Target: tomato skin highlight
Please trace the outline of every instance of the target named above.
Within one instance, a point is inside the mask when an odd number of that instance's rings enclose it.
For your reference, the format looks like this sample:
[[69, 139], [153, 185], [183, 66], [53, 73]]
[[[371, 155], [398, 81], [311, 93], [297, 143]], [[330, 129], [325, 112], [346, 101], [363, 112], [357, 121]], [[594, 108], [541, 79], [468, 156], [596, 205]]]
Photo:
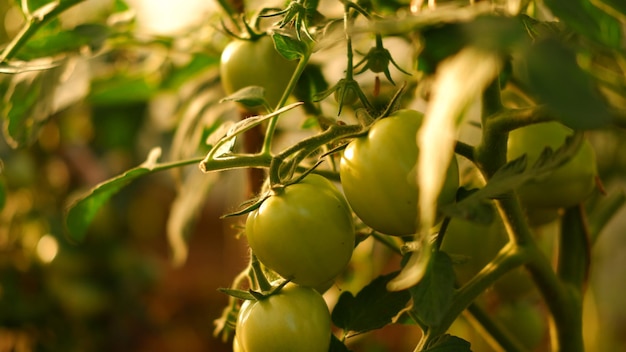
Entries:
[[334, 185], [322, 176], [310, 174], [297, 184], [289, 185], [280, 193], [274, 194], [264, 201], [259, 208], [249, 213], [246, 223], [246, 235], [251, 249], [262, 263], [283, 277], [303, 286], [318, 288], [325, 286], [344, 270], [351, 258], [355, 243], [355, 234], [351, 211], [344, 197]]
[[255, 40], [235, 40], [229, 43], [222, 52], [220, 65], [221, 83], [227, 95], [231, 95], [237, 91], [248, 86], [262, 86], [265, 90], [265, 98], [273, 109], [277, 105], [297, 66], [297, 62], [288, 60], [281, 56], [275, 49], [272, 38], [267, 35]]
[[[349, 143], [342, 155], [340, 166], [341, 183], [347, 200], [354, 211], [363, 222], [375, 230], [388, 235], [403, 236], [415, 233], [418, 224], [417, 211], [418, 188], [416, 178], [416, 163], [419, 153], [415, 136], [421, 125], [423, 114], [414, 110], [400, 110], [387, 117], [376, 121], [371, 127], [367, 136], [360, 137]], [[444, 205], [454, 202], [459, 182], [457, 159], [453, 157], [447, 172], [446, 179], [438, 199], [438, 205]]]
[[326, 303], [320, 294], [313, 289], [289, 283], [280, 292], [259, 301], [245, 301], [241, 307], [236, 327], [236, 333], [237, 343], [241, 351], [264, 352], [284, 352], [288, 351], [311, 352], [327, 352], [330, 344], [331, 330], [331, 317]]
[[[570, 207], [580, 203], [589, 197], [595, 187], [595, 181], [597, 170], [595, 153], [590, 143], [586, 139], [580, 148], [570, 160], [554, 171], [538, 180], [532, 180], [519, 187], [517, 193], [523, 205], [528, 208], [557, 208]], [[512, 160], [526, 153], [529, 167], [535, 163], [546, 146], [555, 150], [564, 144], [567, 136], [573, 134], [572, 130], [557, 122], [546, 122], [520, 128], [510, 132], [508, 143], [507, 159]]]

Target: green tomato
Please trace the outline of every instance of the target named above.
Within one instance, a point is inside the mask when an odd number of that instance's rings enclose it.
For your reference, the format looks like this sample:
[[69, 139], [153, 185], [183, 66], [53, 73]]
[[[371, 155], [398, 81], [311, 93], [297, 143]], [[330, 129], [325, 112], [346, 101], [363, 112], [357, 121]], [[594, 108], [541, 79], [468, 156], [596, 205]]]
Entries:
[[327, 352], [330, 344], [331, 330], [331, 317], [327, 306], [321, 295], [313, 289], [293, 284], [288, 284], [277, 293], [259, 301], [245, 301], [241, 307], [236, 327], [236, 333], [237, 343], [241, 351], [262, 352], [279, 352], [288, 351], [311, 352]]
[[[401, 236], [415, 233], [418, 224], [417, 211], [418, 190], [415, 173], [418, 154], [416, 135], [424, 116], [419, 112], [412, 110], [399, 110], [388, 117], [378, 120], [371, 126], [368, 135], [353, 140], [344, 150], [340, 165], [341, 183], [347, 199], [353, 210], [365, 224], [384, 234]], [[456, 160], [454, 157], [448, 169], [443, 187], [438, 199], [439, 206], [454, 202], [459, 182], [459, 172]]]
[[228, 44], [222, 53], [220, 68], [221, 80], [223, 88], [228, 95], [248, 86], [262, 86], [265, 90], [265, 97], [271, 107], [275, 107], [282, 96], [297, 66], [297, 62], [287, 60], [277, 52], [270, 36], [264, 36], [256, 40], [235, 40]]
[[319, 288], [326, 285], [345, 269], [351, 257], [355, 243], [355, 234], [351, 211], [344, 197], [331, 182], [319, 175], [310, 174], [297, 184], [290, 185], [280, 192], [274, 194], [264, 201], [259, 208], [249, 213], [246, 223], [246, 235], [251, 249], [263, 264], [285, 278], [290, 279], [295, 283], [306, 286]]
[[233, 338], [233, 352], [244, 352], [244, 351], [241, 346], [238, 340], [238, 336], [235, 336], [234, 340]]
[[[596, 158], [592, 147], [586, 139], [583, 144], [573, 157], [567, 163], [540, 179], [530, 181], [520, 187], [517, 192], [521, 202], [528, 209], [560, 208], [573, 206], [587, 199], [595, 187], [595, 178], [597, 174]], [[512, 160], [526, 153], [528, 160], [528, 165], [533, 165], [537, 160], [545, 147], [550, 147], [555, 150], [564, 144], [566, 137], [572, 134], [572, 130], [557, 122], [547, 122], [528, 126], [512, 131], [509, 136], [507, 159]]]
[[359, 97], [357, 92], [351, 87], [340, 86], [334, 91], [333, 95], [335, 102], [344, 106], [353, 106], [359, 101]]

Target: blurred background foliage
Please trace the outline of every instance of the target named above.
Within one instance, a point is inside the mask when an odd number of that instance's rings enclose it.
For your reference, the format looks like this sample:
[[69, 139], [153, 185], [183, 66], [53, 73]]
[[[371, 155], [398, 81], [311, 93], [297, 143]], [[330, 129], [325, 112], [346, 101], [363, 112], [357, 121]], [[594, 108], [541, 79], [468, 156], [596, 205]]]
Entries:
[[[203, 98], [215, 85], [211, 69], [215, 69], [219, 52], [202, 46], [225, 41], [222, 35], [203, 22], [217, 15], [208, 1], [105, 1], [97, 0], [81, 3], [49, 23], [18, 53], [17, 60], [39, 59], [42, 65], [55, 66], [49, 70], [6, 74], [0, 72], [0, 109], [5, 117], [14, 112], [30, 111], [31, 120], [22, 127], [5, 125], [0, 143], [2, 211], [0, 215], [0, 351], [227, 351], [232, 348], [212, 336], [213, 320], [218, 318], [228, 299], [215, 289], [229, 285], [232, 278], [246, 265], [246, 245], [235, 239], [232, 222], [219, 220], [219, 216], [238, 203], [243, 194], [227, 181], [207, 196], [198, 209], [199, 221], [189, 226], [190, 252], [184, 267], [173, 267], [166, 232], [169, 213], [185, 170], [178, 175], [164, 173], [143, 178], [112, 199], [98, 215], [83, 243], [70, 243], [64, 229], [64, 211], [72, 199], [93, 186], [141, 163], [152, 146], [163, 146], [165, 153], [190, 153], [183, 148], [170, 146], [174, 129], [186, 108], [182, 103], [197, 104], [193, 109], [204, 109], [211, 98]], [[1, 1], [0, 6], [0, 43], [7, 44], [24, 24], [19, 1]], [[39, 5], [35, 0], [28, 2], [33, 10]], [[238, 179], [238, 174], [228, 174], [228, 179]], [[187, 146], [194, 153], [197, 145]], [[194, 34], [208, 38], [193, 39]]]
[[[84, 191], [143, 162], [152, 148], [160, 145], [167, 160], [203, 157], [204, 140], [218, 120], [229, 120], [236, 114], [232, 105], [216, 103], [222, 97], [217, 76], [219, 53], [228, 40], [217, 28], [220, 16], [212, 1], [89, 0], [74, 7], [59, 18], [47, 23], [16, 57], [50, 69], [34, 71], [0, 67], [0, 109], [5, 120], [0, 146], [0, 207], [0, 351], [229, 351], [231, 347], [213, 336], [213, 320], [219, 317], [228, 299], [215, 288], [229, 286], [233, 277], [247, 265], [246, 242], [237, 240], [237, 222], [218, 218], [246, 198], [242, 172], [229, 172], [210, 177], [197, 172], [197, 165], [139, 179], [105, 205], [97, 216], [84, 243], [72, 243], [65, 234], [63, 217], [67, 205]], [[595, 246], [585, 321], [586, 342], [590, 351], [614, 351], [626, 349], [626, 303], [622, 296], [626, 286], [626, 213], [623, 209], [606, 228]], [[600, 174], [608, 191], [626, 188], [626, 133], [620, 129], [594, 131], [590, 136], [599, 156]], [[354, 345], [355, 350], [382, 351], [408, 350], [417, 340], [414, 328], [398, 325], [368, 335]], [[9, 43], [23, 25], [22, 4], [35, 9], [48, 1], [0, 0], [0, 43]], [[182, 266], [173, 266], [168, 232], [188, 239], [188, 258]], [[371, 257], [356, 253], [353, 267], [367, 270]], [[17, 125], [8, 122], [7, 116], [20, 113], [30, 118]], [[456, 328], [470, 340], [472, 334], [461, 324]]]

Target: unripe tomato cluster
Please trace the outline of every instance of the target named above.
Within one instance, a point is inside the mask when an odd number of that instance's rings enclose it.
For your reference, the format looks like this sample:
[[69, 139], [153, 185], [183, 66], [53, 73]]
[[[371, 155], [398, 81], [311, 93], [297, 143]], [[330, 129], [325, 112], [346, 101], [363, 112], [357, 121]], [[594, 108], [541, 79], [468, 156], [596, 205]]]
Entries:
[[[327, 351], [330, 343], [331, 323], [329, 310], [321, 295], [348, 266], [355, 244], [355, 228], [352, 212], [366, 225], [383, 235], [406, 236], [414, 234], [419, 227], [418, 206], [417, 161], [420, 155], [416, 137], [424, 116], [418, 111], [404, 109], [379, 119], [370, 126], [367, 134], [351, 141], [342, 153], [339, 170], [343, 194], [330, 180], [315, 174], [309, 174], [297, 183], [275, 188], [259, 207], [248, 214], [245, 227], [245, 234], [252, 252], [264, 266], [291, 282], [281, 289], [260, 299], [245, 301], [240, 308], [233, 347], [237, 351]], [[516, 190], [532, 224], [542, 224], [555, 219], [560, 208], [573, 206], [583, 201], [593, 191], [596, 174], [595, 157], [589, 143], [585, 142], [573, 158], [565, 164], [541, 178], [528, 182]], [[221, 77], [227, 95], [248, 86], [262, 86], [265, 90], [265, 98], [272, 107], [278, 103], [296, 67], [296, 63], [285, 59], [276, 51], [270, 37], [265, 36], [253, 41], [232, 41], [222, 54]], [[481, 226], [453, 218], [441, 249], [452, 254], [466, 255], [468, 261], [455, 269], [460, 283], [466, 282], [488, 263], [508, 240], [501, 222], [496, 220], [491, 226]], [[524, 127], [510, 133], [507, 157], [510, 161], [526, 153], [529, 166], [534, 164], [545, 147], [559, 148], [571, 131], [555, 121]], [[522, 297], [532, 290], [532, 283], [521, 268], [503, 277], [496, 285], [496, 289]], [[454, 202], [459, 184], [459, 171], [456, 158], [452, 157], [436, 206], [440, 208]], [[264, 65], [249, 64], [256, 57], [262, 58]], [[503, 314], [502, 320], [506, 321], [512, 314]]]
[[236, 344], [241, 351], [299, 351], [324, 352], [328, 350], [331, 333], [330, 315], [326, 304], [320, 293], [331, 285], [335, 277], [345, 269], [351, 257], [355, 243], [355, 234], [351, 211], [341, 192], [326, 178], [311, 173], [299, 182], [277, 190], [255, 210], [249, 213], [246, 223], [246, 234], [250, 247], [261, 263], [292, 282], [278, 292], [260, 300], [244, 302], [240, 310], [236, 331]]
[[[262, 264], [292, 282], [278, 293], [259, 301], [246, 301], [241, 308], [238, 320], [236, 346], [243, 351], [285, 351], [298, 345], [298, 351], [327, 351], [330, 333], [330, 322], [326, 305], [320, 295], [347, 266], [355, 244], [355, 231], [350, 204], [363, 222], [382, 233], [390, 235], [405, 235], [414, 233], [418, 224], [417, 205], [418, 190], [415, 171], [418, 154], [416, 135], [422, 120], [422, 114], [412, 110], [401, 110], [374, 123], [366, 137], [358, 138], [351, 142], [344, 152], [340, 166], [341, 181], [346, 197], [328, 179], [315, 174], [309, 174], [297, 183], [274, 189], [271, 194], [259, 207], [248, 214], [245, 231], [251, 249]], [[453, 159], [439, 200], [441, 204], [453, 202], [458, 184], [458, 166]]]

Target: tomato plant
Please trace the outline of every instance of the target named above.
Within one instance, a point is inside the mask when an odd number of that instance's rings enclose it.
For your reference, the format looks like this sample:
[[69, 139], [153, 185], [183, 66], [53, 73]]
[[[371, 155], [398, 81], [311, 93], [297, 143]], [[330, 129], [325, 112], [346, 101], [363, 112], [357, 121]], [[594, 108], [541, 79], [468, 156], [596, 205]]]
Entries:
[[[347, 146], [343, 153], [340, 166], [341, 183], [347, 199], [354, 211], [364, 223], [376, 230], [389, 235], [407, 235], [415, 233], [418, 222], [417, 209], [418, 188], [416, 178], [416, 164], [419, 152], [416, 142], [416, 134], [421, 124], [423, 115], [415, 110], [399, 110], [388, 117], [378, 120], [371, 126], [367, 135], [356, 139]], [[444, 186], [438, 198], [438, 205], [446, 205], [454, 201], [459, 182], [458, 167], [454, 157], [447, 171]]]
[[229, 95], [243, 88], [250, 86], [259, 86], [264, 88], [265, 98], [272, 108], [276, 106], [283, 94], [296, 68], [296, 62], [285, 59], [275, 48], [272, 38], [266, 34], [258, 38], [246, 40], [242, 39], [236, 39], [230, 42], [221, 53], [220, 71], [221, 81], [224, 91]]
[[[515, 352], [537, 347], [542, 352], [583, 352], [583, 300], [590, 290], [601, 303], [617, 296], [597, 282], [618, 282], [620, 266], [595, 258], [619, 246], [618, 236], [602, 237], [609, 222], [626, 202], [623, 187], [626, 114], [626, 10], [620, 1], [510, 0], [440, 1], [291, 0], [270, 6], [264, 2], [225, 0], [214, 3], [221, 9], [194, 12], [201, 20], [180, 30], [148, 32], [138, 1], [0, 1], [0, 91], [2, 103], [0, 198], [0, 250], [8, 259], [0, 262], [2, 288], [0, 332], [17, 327], [34, 350], [92, 350], [86, 343], [39, 345], [38, 337], [62, 334], [47, 317], [62, 314], [70, 332], [88, 330], [95, 335], [108, 319], [110, 302], [123, 302], [130, 283], [126, 251], [97, 253], [113, 258], [102, 283], [92, 278], [68, 287], [44, 276], [75, 277], [70, 254], [91, 249], [80, 241], [95, 231], [97, 242], [109, 237], [148, 241], [166, 233], [173, 265], [179, 267], [164, 274], [194, 272], [201, 258], [219, 261], [219, 275], [211, 269], [201, 288], [227, 285], [216, 298], [202, 300], [211, 309], [229, 300], [215, 324], [216, 344], [234, 340], [232, 348], [243, 350], [351, 350], [379, 338], [383, 350], [442, 351], [467, 352], [479, 348], [450, 333], [450, 327], [463, 313], [496, 349]], [[600, 341], [619, 326], [597, 327], [597, 349], [625, 350], [625, 346]], [[542, 328], [535, 335], [511, 325], [511, 335], [498, 327], [522, 319]], [[396, 323], [411, 331], [400, 338], [388, 338], [394, 333], [371, 333]], [[189, 309], [201, 317], [201, 332], [219, 312]], [[519, 308], [530, 297], [541, 302], [540, 315]], [[116, 193], [135, 181], [141, 191], [117, 198]], [[101, 347], [106, 350], [155, 349], [132, 344]], [[32, 290], [61, 293], [63, 299], [32, 296]], [[214, 226], [229, 207], [238, 209], [224, 216], [231, 226]], [[94, 304], [65, 304], [78, 294]], [[165, 254], [142, 242], [141, 249], [157, 257]], [[281, 290], [270, 286], [275, 279], [292, 283]], [[613, 310], [614, 321], [624, 321], [626, 314]], [[118, 275], [121, 293], [108, 283]], [[190, 2], [169, 2], [178, 10]], [[331, 317], [319, 293], [332, 305]], [[107, 330], [99, 340], [115, 341]], [[92, 3], [108, 3], [94, 12]], [[601, 280], [588, 280], [593, 275], [608, 275]], [[142, 273], [156, 282], [160, 275]], [[167, 281], [153, 287], [174, 287]], [[168, 169], [176, 172], [148, 177]], [[151, 2], [150, 10], [165, 2]]]
[[331, 334], [331, 322], [329, 310], [322, 296], [313, 289], [292, 284], [288, 284], [278, 292], [259, 300], [247, 300], [242, 304], [237, 322], [237, 342], [242, 351], [296, 351], [313, 352], [327, 352], [329, 347]]
[[311, 173], [298, 183], [287, 186], [283, 190], [277, 191], [262, 203], [258, 209], [251, 212], [246, 221], [246, 235], [250, 246], [261, 262], [285, 278], [302, 285], [316, 287], [325, 285], [344, 270], [350, 259], [355, 243], [354, 227], [349, 207], [343, 196], [329, 180]]

